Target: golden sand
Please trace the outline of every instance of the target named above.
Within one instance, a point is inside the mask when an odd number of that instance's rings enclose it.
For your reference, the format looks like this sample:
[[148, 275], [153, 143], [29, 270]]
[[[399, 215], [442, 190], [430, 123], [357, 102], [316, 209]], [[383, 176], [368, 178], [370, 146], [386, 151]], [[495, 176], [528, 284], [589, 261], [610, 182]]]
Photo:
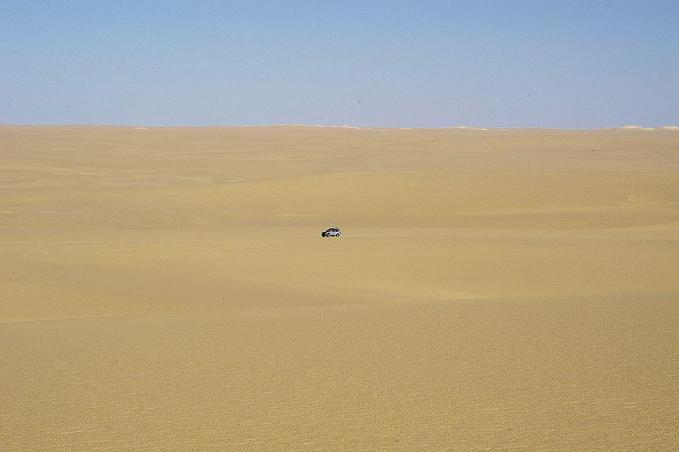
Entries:
[[[679, 132], [671, 130], [517, 131], [447, 129], [399, 130], [294, 127], [243, 128], [3, 127], [0, 135], [0, 450], [178, 449], [277, 450], [405, 449], [616, 449], [675, 450], [679, 448]], [[343, 228], [342, 239], [321, 239], [320, 232], [331, 225]]]

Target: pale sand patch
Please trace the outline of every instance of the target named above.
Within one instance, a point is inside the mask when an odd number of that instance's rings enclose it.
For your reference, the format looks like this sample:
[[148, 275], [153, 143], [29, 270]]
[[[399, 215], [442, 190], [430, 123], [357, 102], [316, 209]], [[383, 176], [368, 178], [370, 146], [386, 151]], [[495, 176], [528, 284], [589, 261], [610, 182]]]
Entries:
[[625, 125], [627, 126], [623, 126], [619, 127], [619, 129], [626, 130], [636, 130], [651, 131], [656, 129], [654, 128], [645, 127], [634, 125]]
[[[0, 293], [0, 445], [8, 450], [175, 449], [279, 450], [595, 449], [675, 450], [679, 445], [679, 191], [679, 135], [634, 129], [587, 131], [417, 129], [405, 130], [283, 126], [243, 128], [156, 128], [145, 134], [131, 128], [85, 127], [0, 127]], [[324, 241], [319, 233], [330, 225], [343, 228], [343, 238]]]
[[470, 126], [460, 125], [462, 126], [454, 126], [450, 128], [457, 129], [466, 130], [485, 131], [489, 130], [490, 129], [486, 128]]

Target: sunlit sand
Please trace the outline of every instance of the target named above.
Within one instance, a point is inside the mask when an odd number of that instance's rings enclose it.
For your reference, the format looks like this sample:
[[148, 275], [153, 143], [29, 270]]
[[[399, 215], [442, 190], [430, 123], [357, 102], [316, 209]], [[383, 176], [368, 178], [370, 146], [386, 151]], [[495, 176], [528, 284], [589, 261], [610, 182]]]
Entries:
[[[284, 126], [232, 128], [39, 127], [2, 126], [0, 136], [0, 450], [159, 448], [184, 450], [507, 449], [676, 449], [679, 445], [679, 134], [671, 127], [649, 130], [626, 128], [595, 131], [448, 129], [373, 129]], [[342, 228], [342, 238], [322, 239], [319, 233], [332, 225]]]

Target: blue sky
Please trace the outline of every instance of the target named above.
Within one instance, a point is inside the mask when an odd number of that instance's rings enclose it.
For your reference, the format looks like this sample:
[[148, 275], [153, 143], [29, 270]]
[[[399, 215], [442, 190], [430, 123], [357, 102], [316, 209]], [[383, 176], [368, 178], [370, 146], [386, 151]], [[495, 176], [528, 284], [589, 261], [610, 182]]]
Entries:
[[0, 0], [0, 123], [41, 124], [232, 125], [297, 123], [405, 127], [479, 126], [591, 128], [636, 124], [644, 126], [679, 124], [679, 1], [367, 1], [192, 1]]

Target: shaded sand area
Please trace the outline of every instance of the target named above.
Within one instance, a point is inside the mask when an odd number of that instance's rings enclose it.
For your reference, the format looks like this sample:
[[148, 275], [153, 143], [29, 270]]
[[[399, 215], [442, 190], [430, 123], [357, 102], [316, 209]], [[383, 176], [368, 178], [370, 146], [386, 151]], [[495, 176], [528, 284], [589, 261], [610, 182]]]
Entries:
[[[176, 449], [281, 450], [403, 449], [615, 449], [676, 450], [679, 446], [679, 132], [671, 130], [517, 131], [447, 129], [399, 130], [297, 127], [180, 129], [105, 127], [3, 127], [0, 135], [0, 448], [8, 450]], [[342, 239], [321, 239], [319, 231], [334, 225], [344, 228]]]

